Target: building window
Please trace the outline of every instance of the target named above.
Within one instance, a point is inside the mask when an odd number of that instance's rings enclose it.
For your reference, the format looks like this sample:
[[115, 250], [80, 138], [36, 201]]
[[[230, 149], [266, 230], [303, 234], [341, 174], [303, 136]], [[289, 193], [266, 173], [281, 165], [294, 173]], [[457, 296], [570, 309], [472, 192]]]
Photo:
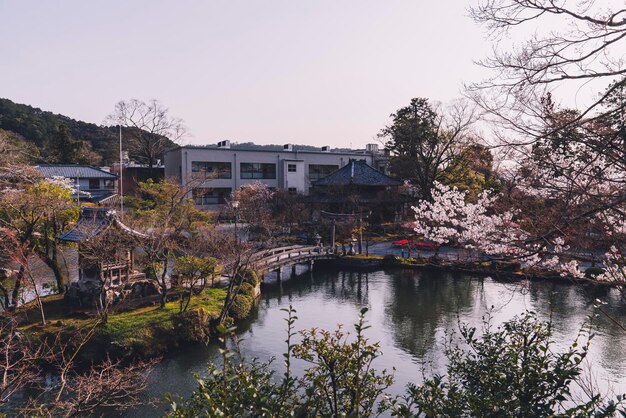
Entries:
[[192, 176], [195, 177], [207, 178], [228, 179], [232, 178], [231, 162], [214, 162], [196, 161], [192, 161]]
[[100, 189], [100, 179], [89, 179], [89, 189], [92, 190], [96, 190]]
[[276, 164], [266, 163], [240, 163], [240, 175], [241, 179], [276, 179]]
[[222, 204], [226, 203], [226, 199], [230, 196], [232, 189], [230, 188], [194, 188], [192, 192], [195, 204], [199, 206], [212, 205]]
[[110, 179], [105, 179], [104, 182], [104, 188], [107, 189], [113, 189], [114, 187], [114, 180]]
[[289, 193], [292, 194], [297, 194], [297, 188], [293, 187], [289, 187], [288, 190]]
[[288, 164], [288, 172], [295, 172], [297, 171], [297, 167], [296, 164]]
[[309, 164], [309, 181], [315, 181], [327, 176], [338, 169], [340, 167], [337, 165], [319, 165]]

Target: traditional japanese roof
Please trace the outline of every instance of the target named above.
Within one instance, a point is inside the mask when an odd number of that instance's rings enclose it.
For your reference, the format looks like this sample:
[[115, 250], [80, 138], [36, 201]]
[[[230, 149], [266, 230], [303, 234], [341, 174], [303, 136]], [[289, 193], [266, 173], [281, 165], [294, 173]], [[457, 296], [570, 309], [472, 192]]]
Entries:
[[81, 178], [90, 179], [94, 178], [113, 179], [117, 179], [118, 176], [114, 174], [95, 167], [85, 165], [57, 164], [42, 164], [35, 167], [37, 169], [41, 172], [44, 177], [64, 177], [72, 179]]
[[69, 230], [58, 237], [58, 240], [70, 242], [79, 242], [87, 240], [98, 235], [103, 232], [108, 228], [113, 225], [119, 228], [127, 234], [141, 238], [147, 237], [147, 235], [134, 230], [122, 223], [115, 212], [107, 208], [82, 207], [80, 217], [77, 223]]
[[398, 186], [402, 184], [402, 181], [392, 178], [370, 166], [364, 160], [351, 160], [348, 164], [332, 173], [312, 183], [315, 186], [346, 186], [350, 185], [375, 187]]

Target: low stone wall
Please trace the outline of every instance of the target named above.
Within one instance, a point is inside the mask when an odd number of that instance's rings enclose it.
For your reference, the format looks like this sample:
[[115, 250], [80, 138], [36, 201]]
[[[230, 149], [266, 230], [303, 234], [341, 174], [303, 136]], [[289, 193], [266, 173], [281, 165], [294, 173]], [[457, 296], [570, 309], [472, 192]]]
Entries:
[[397, 268], [454, 271], [464, 273], [509, 280], [547, 280], [607, 287], [618, 287], [624, 284], [614, 282], [600, 281], [589, 278], [578, 278], [570, 276], [563, 276], [556, 272], [547, 270], [527, 269], [522, 268], [517, 262], [508, 263], [498, 262], [493, 262], [486, 266], [481, 263], [456, 262], [438, 259], [405, 259], [393, 256], [387, 256], [383, 258], [349, 257], [341, 257], [330, 261], [335, 265], [342, 268], [368, 269]]

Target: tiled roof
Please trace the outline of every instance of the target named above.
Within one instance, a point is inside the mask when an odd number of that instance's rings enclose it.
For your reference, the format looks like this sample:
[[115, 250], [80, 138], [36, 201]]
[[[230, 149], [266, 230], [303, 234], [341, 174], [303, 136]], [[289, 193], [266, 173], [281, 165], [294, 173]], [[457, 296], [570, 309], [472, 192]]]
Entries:
[[69, 230], [59, 236], [58, 239], [62, 241], [73, 242], [80, 242], [96, 236], [112, 225], [116, 226], [126, 233], [136, 237], [145, 238], [146, 235], [132, 229], [122, 223], [114, 212], [107, 208], [82, 207], [80, 217], [77, 223]]
[[359, 160], [351, 160], [348, 164], [325, 177], [313, 182], [313, 186], [345, 186], [349, 185], [364, 186], [398, 186], [403, 183], [399, 180], [392, 178], [370, 166], [365, 161]]
[[117, 179], [117, 175], [111, 173], [92, 166], [82, 165], [42, 164], [35, 167], [40, 171], [44, 177], [64, 177], [73, 179], [80, 178], [94, 178]]
[[83, 241], [97, 235], [106, 229], [111, 223], [112, 219], [107, 208], [99, 208], [83, 207], [81, 210], [80, 218], [76, 224], [69, 230], [59, 236], [58, 239], [62, 241], [75, 242]]

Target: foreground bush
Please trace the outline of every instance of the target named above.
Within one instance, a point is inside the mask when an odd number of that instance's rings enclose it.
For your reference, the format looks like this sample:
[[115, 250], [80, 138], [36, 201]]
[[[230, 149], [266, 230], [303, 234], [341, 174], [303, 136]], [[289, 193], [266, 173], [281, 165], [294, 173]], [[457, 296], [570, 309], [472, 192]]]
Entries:
[[394, 406], [396, 416], [463, 417], [609, 417], [618, 413], [618, 405], [611, 401], [605, 403], [599, 394], [594, 394], [584, 403], [570, 393], [576, 382], [581, 382], [581, 365], [588, 352], [590, 337], [581, 348], [576, 341], [564, 353], [554, 353], [551, 323], [539, 321], [533, 312], [528, 312], [493, 330], [487, 321], [484, 325], [481, 337], [476, 336], [476, 328], [463, 325], [460, 330], [463, 346], [449, 345], [445, 351], [449, 362], [446, 376], [437, 375], [420, 385], [409, 385], [404, 402], [399, 402]]
[[[277, 379], [274, 372], [270, 368], [271, 362], [246, 364], [240, 356], [236, 341], [233, 350], [222, 349], [223, 366], [209, 365], [206, 379], [196, 376], [199, 386], [189, 399], [177, 401], [170, 398], [172, 408], [171, 417], [245, 417], [332, 416], [369, 416], [377, 406], [380, 397], [394, 380], [386, 371], [378, 372], [371, 367], [372, 361], [381, 354], [377, 344], [370, 344], [362, 333], [366, 328], [364, 316], [367, 309], [362, 310], [359, 321], [355, 326], [354, 340], [348, 341], [348, 333], [339, 329], [333, 332], [311, 330], [302, 332], [303, 340], [300, 344], [292, 344], [295, 311], [290, 308], [288, 314], [287, 351], [284, 355], [285, 372], [281, 380]], [[302, 359], [312, 365], [300, 379], [291, 375], [291, 357]], [[219, 327], [222, 332], [222, 341], [234, 330]]]
[[[222, 349], [223, 366], [210, 365], [206, 379], [196, 376], [199, 386], [189, 399], [170, 400], [172, 408], [171, 417], [219, 416], [238, 417], [368, 417], [382, 414], [404, 417], [599, 417], [626, 416], [622, 396], [615, 401], [607, 401], [598, 394], [591, 394], [585, 402], [572, 395], [571, 390], [581, 379], [581, 365], [587, 354], [590, 338], [581, 347], [575, 342], [563, 353], [554, 353], [551, 323], [539, 321], [534, 313], [528, 312], [493, 330], [487, 320], [479, 338], [475, 327], [462, 326], [457, 344], [448, 343], [446, 350], [449, 365], [445, 376], [436, 375], [420, 385], [411, 384], [403, 397], [391, 397], [385, 392], [394, 380], [386, 371], [379, 372], [371, 367], [374, 360], [381, 355], [378, 344], [371, 344], [362, 333], [367, 329], [364, 316], [367, 309], [362, 309], [353, 339], [339, 327], [335, 332], [314, 329], [299, 332], [301, 343], [292, 345], [295, 312], [291, 307], [287, 311], [287, 351], [284, 355], [285, 372], [281, 380], [276, 378], [270, 362], [248, 364], [241, 358], [233, 331], [221, 328], [224, 345], [228, 335], [233, 336], [234, 350]], [[292, 376], [291, 358], [301, 359], [310, 364], [302, 376]]]

